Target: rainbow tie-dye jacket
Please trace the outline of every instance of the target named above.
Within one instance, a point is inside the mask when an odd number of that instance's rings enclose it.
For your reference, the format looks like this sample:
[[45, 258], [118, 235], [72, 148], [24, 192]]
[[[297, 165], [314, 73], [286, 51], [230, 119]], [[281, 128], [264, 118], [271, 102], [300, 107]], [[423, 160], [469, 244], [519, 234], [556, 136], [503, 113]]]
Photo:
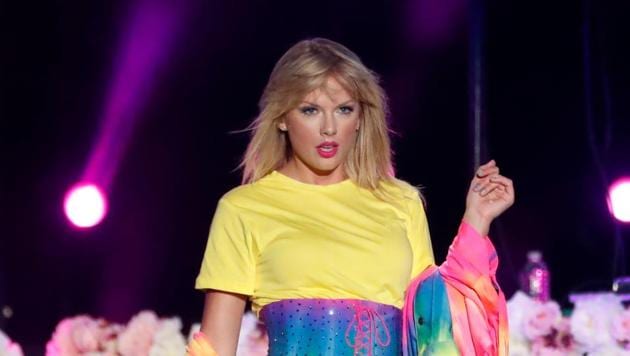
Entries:
[[508, 336], [507, 313], [505, 298], [498, 285], [495, 276], [498, 265], [496, 250], [488, 238], [481, 236], [469, 225], [462, 221], [457, 235], [449, 249], [446, 261], [440, 266], [431, 266], [413, 280], [407, 290], [403, 315], [403, 352], [404, 356], [427, 355], [475, 355], [508, 356]]

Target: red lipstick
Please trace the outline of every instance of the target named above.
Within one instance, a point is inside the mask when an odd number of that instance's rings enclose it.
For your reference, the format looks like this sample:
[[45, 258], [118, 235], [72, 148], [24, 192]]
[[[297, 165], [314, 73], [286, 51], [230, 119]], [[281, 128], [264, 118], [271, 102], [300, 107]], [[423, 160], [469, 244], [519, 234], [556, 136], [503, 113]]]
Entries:
[[324, 158], [330, 158], [335, 156], [338, 150], [338, 148], [339, 144], [333, 141], [325, 141], [316, 147], [319, 155]]

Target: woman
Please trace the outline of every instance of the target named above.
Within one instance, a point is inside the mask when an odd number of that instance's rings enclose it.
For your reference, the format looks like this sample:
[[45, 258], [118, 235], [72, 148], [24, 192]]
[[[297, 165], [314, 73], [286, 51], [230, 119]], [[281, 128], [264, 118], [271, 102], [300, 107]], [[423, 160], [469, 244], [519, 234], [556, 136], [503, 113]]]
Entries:
[[[402, 331], [405, 291], [413, 279], [418, 293], [406, 297], [421, 294], [417, 277], [435, 265], [421, 196], [414, 187], [394, 177], [386, 117], [386, 97], [374, 74], [364, 66], [355, 54], [340, 44], [323, 38], [298, 42], [276, 63], [260, 102], [260, 114], [250, 127], [252, 137], [242, 162], [243, 184], [224, 195], [218, 203], [196, 288], [206, 292], [201, 332], [191, 344], [190, 353], [199, 352], [200, 345], [210, 346], [220, 355], [234, 355], [241, 319], [248, 298], [268, 330], [271, 355], [306, 354], [342, 355], [347, 354], [398, 355], [416, 334]], [[472, 182], [462, 223], [477, 245], [487, 234], [490, 223], [513, 203], [514, 195], [511, 181], [501, 175], [493, 160], [478, 169]]]

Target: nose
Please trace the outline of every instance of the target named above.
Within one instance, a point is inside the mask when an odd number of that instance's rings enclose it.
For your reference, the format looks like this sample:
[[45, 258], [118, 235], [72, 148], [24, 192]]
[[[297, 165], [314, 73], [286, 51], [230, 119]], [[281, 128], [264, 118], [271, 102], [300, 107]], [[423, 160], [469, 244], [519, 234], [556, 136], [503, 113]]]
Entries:
[[331, 114], [325, 114], [324, 117], [321, 129], [321, 134], [327, 136], [332, 136], [336, 134], [337, 130], [337, 128], [335, 120], [333, 115]]

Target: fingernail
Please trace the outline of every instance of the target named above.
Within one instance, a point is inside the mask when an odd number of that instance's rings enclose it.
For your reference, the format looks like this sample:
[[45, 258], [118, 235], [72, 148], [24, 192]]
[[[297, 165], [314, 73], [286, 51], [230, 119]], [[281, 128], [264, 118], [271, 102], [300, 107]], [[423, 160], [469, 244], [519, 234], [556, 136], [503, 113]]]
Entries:
[[473, 192], [478, 192], [480, 188], [480, 184], [475, 184], [477, 185], [473, 186]]

